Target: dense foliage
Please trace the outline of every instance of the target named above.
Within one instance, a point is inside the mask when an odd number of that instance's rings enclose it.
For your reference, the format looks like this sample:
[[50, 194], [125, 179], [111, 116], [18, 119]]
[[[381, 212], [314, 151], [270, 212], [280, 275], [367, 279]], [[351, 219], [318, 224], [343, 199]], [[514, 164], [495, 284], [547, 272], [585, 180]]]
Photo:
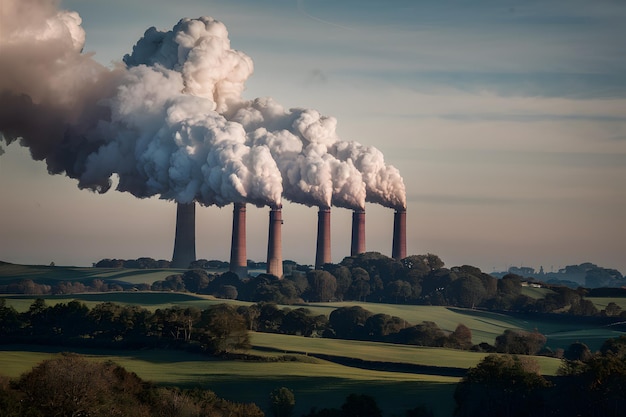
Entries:
[[623, 416], [626, 405], [626, 335], [615, 339], [609, 339], [604, 343], [599, 352], [592, 353], [582, 343], [575, 343], [568, 349], [564, 360], [558, 377], [546, 378], [538, 374], [538, 366], [532, 358], [509, 355], [488, 355], [475, 368], [471, 368], [456, 389], [455, 398], [457, 405], [455, 415], [464, 417], [515, 416], [543, 415], [559, 417], [574, 416], [601, 416], [612, 417]]
[[[286, 276], [282, 279], [266, 274], [262, 274], [242, 280], [232, 272], [218, 273], [214, 270], [227, 268], [229, 264], [218, 261], [196, 261], [189, 270], [171, 275], [160, 281], [135, 285], [96, 279], [47, 282], [34, 282], [28, 279], [22, 279], [0, 285], [0, 293], [43, 294], [65, 294], [87, 292], [138, 290], [189, 292], [212, 295], [226, 299], [236, 299], [255, 302], [275, 302], [281, 304], [291, 304], [304, 302], [347, 301], [360, 301], [405, 304], [438, 305], [511, 311], [525, 313], [561, 313], [589, 316], [599, 315], [607, 317], [626, 318], [626, 312], [613, 303], [600, 312], [586, 297], [590, 291], [583, 288], [574, 289], [564, 286], [533, 283], [547, 288], [545, 297], [537, 299], [526, 296], [522, 293], [522, 285], [529, 284], [523, 277], [513, 274], [508, 274], [499, 279], [483, 272], [478, 268], [467, 265], [445, 268], [442, 259], [432, 254], [410, 256], [400, 261], [388, 257], [376, 252], [369, 252], [343, 259], [340, 264], [325, 264], [322, 270], [312, 270], [292, 262], [286, 263]], [[139, 268], [157, 267], [161, 261], [154, 261], [147, 257], [131, 261], [103, 260], [95, 265], [113, 267], [131, 266]]]
[[122, 416], [149, 417], [177, 417], [207, 415], [216, 416], [249, 417], [263, 417], [264, 413], [254, 404], [242, 404], [230, 402], [218, 397], [211, 391], [199, 390], [180, 390], [176, 388], [159, 387], [142, 380], [136, 375], [111, 362], [95, 362], [78, 355], [65, 353], [56, 358], [44, 361], [16, 381], [0, 380], [0, 414], [5, 417], [81, 416], [101, 417]]
[[412, 324], [399, 317], [383, 314], [375, 314], [358, 306], [334, 309], [329, 316], [314, 314], [308, 309], [302, 307], [294, 309], [265, 302], [239, 307], [225, 304], [214, 305], [204, 310], [193, 307], [173, 307], [151, 311], [138, 306], [120, 305], [108, 302], [99, 304], [90, 309], [83, 303], [74, 301], [47, 306], [43, 299], [36, 299], [27, 312], [19, 313], [0, 298], [0, 333], [3, 343], [24, 343], [69, 346], [89, 346], [127, 348], [174, 348], [221, 355], [250, 348], [249, 330], [263, 332], [318, 337], [361, 340], [434, 347], [443, 347], [491, 352], [537, 354], [546, 342], [546, 337], [536, 332], [530, 332], [507, 330], [497, 338], [494, 346], [484, 343], [473, 345], [471, 329], [460, 323], [453, 332], [441, 330], [436, 323], [428, 321]]
[[193, 307], [173, 307], [152, 312], [141, 307], [120, 305], [108, 302], [97, 305], [90, 309], [82, 303], [75, 301], [47, 306], [43, 299], [37, 299], [25, 313], [19, 313], [11, 307], [7, 307], [4, 299], [0, 299], [0, 331], [3, 343], [28, 343], [70, 346], [89, 346], [131, 348], [154, 347], [168, 347], [189, 349], [212, 354], [222, 354], [249, 348], [250, 344], [246, 318], [238, 312], [235, 307], [223, 304], [212, 306], [203, 311]]

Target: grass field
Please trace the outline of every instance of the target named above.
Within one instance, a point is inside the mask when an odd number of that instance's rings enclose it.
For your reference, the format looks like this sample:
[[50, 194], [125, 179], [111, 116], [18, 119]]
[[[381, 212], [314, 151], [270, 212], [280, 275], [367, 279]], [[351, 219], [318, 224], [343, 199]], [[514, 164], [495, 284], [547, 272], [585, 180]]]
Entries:
[[596, 307], [600, 310], [605, 309], [607, 305], [611, 302], [616, 303], [622, 310], [626, 310], [626, 297], [614, 297], [610, 298], [602, 297], [588, 297], [586, 298], [593, 302]]
[[[252, 342], [255, 347], [278, 348], [286, 353], [295, 352], [310, 354], [319, 354], [358, 358], [368, 361], [383, 361], [448, 368], [460, 368], [465, 369], [475, 366], [486, 354], [482, 353], [450, 349], [411, 346], [362, 341], [315, 338], [307, 338], [298, 336], [261, 333], [253, 333]], [[546, 357], [535, 357], [540, 364], [542, 375], [555, 375], [560, 363], [558, 359]], [[448, 379], [440, 381], [444, 382]]]
[[[453, 403], [452, 395], [458, 378], [391, 372], [374, 371], [344, 366], [321, 360], [309, 360], [305, 362], [286, 362], [272, 363], [211, 360], [203, 356], [173, 351], [114, 352], [102, 352], [82, 350], [78, 352], [87, 355], [95, 360], [112, 360], [146, 380], [161, 384], [188, 387], [200, 387], [214, 391], [220, 396], [237, 402], [254, 402], [264, 409], [267, 404], [269, 392], [275, 388], [285, 386], [293, 390], [296, 398], [295, 416], [309, 411], [311, 407], [339, 407], [349, 393], [359, 393], [373, 395], [386, 416], [400, 415], [407, 409], [423, 404], [432, 408], [438, 417], [451, 416]], [[59, 350], [36, 347], [5, 347], [0, 353], [0, 374], [11, 377], [16, 377], [29, 370], [37, 363], [54, 357]]]
[[[593, 350], [597, 350], [606, 339], [617, 337], [625, 333], [611, 327], [594, 325], [583, 322], [572, 316], [557, 322], [528, 318], [522, 319], [499, 313], [477, 310], [436, 306], [423, 306], [352, 302], [337, 302], [333, 303], [314, 303], [302, 305], [315, 313], [329, 315], [335, 308], [358, 305], [374, 313], [383, 313], [400, 317], [412, 324], [416, 324], [423, 321], [434, 321], [442, 330], [453, 331], [460, 322], [472, 330], [472, 339], [475, 344], [483, 342], [494, 344], [495, 338], [507, 329], [536, 330], [547, 336], [547, 346], [553, 349], [566, 348], [573, 343], [579, 341], [585, 343]], [[79, 300], [91, 307], [99, 303], [108, 301], [123, 304], [139, 305], [153, 311], [159, 308], [167, 308], [175, 305], [184, 306], [194, 306], [202, 309], [214, 304], [224, 303], [247, 304], [251, 303], [234, 300], [217, 299], [211, 296], [205, 296], [183, 293], [153, 292], [112, 292], [93, 294], [77, 294], [61, 296], [42, 296], [50, 304]], [[5, 296], [7, 303], [22, 312], [28, 310], [36, 296]], [[301, 306], [282, 306], [295, 309]]]
[[[465, 369], [476, 365], [485, 354], [456, 350], [344, 340], [327, 339], [260, 333], [252, 333], [253, 353], [266, 356], [289, 354], [301, 360], [285, 362], [260, 362], [222, 361], [178, 351], [78, 351], [96, 360], [112, 360], [145, 379], [160, 384], [211, 389], [224, 398], [241, 402], [254, 402], [265, 409], [269, 392], [274, 388], [285, 386], [293, 390], [296, 397], [295, 416], [308, 412], [311, 407], [339, 407], [350, 392], [373, 395], [387, 416], [402, 416], [405, 410], [423, 404], [433, 409], [436, 416], [451, 416], [454, 405], [453, 393], [459, 378], [436, 374], [436, 370], [403, 372], [379, 371], [344, 365], [312, 357], [318, 355], [353, 358], [365, 361], [401, 363], [416, 366], [440, 367]], [[358, 305], [374, 313], [383, 313], [403, 318], [411, 324], [432, 321], [445, 331], [453, 331], [460, 322], [471, 328], [474, 343], [486, 342], [491, 344], [507, 329], [537, 330], [548, 337], [548, 346], [565, 348], [577, 340], [585, 343], [594, 351], [607, 339], [625, 334], [612, 328], [586, 324], [572, 316], [560, 321], [543, 321], [478, 310], [432, 306], [397, 305], [372, 303], [338, 302], [334, 303], [313, 303], [300, 306], [281, 306], [291, 308], [306, 307], [316, 314], [329, 315], [335, 308]], [[150, 283], [180, 271], [174, 270], [144, 270], [27, 266], [0, 264], [0, 283], [7, 282], [17, 277], [50, 282], [62, 280], [87, 280], [95, 278], [133, 283]], [[184, 293], [152, 292], [111, 292], [76, 294], [61, 296], [43, 296], [49, 305], [78, 299], [90, 307], [103, 302], [136, 305], [152, 310], [177, 306], [193, 306], [202, 309], [218, 303], [252, 304], [245, 302]], [[15, 377], [29, 370], [36, 364], [57, 354], [61, 349], [26, 346], [0, 346], [0, 374]], [[7, 304], [25, 312], [37, 296], [5, 296]], [[554, 375], [560, 364], [560, 360], [537, 356], [543, 375]], [[626, 299], [592, 298], [598, 308], [604, 308], [612, 300], [626, 310]], [[524, 288], [528, 296], [539, 298], [546, 294], [542, 289]]]
[[522, 288], [522, 295], [535, 299], [540, 299], [544, 298], [547, 294], [552, 293], [553, 293], [553, 291], [547, 288], [524, 287], [523, 287]]
[[107, 281], [111, 281], [122, 282], [130, 284], [152, 283], [159, 280], [164, 280], [167, 276], [179, 273], [184, 273], [187, 269], [144, 269], [110, 268], [71, 267], [59, 266], [34, 266], [20, 265], [0, 262], [0, 283], [7, 283], [22, 279], [30, 279], [39, 283], [51, 284], [61, 281], [88, 281], [94, 279], [101, 279]]

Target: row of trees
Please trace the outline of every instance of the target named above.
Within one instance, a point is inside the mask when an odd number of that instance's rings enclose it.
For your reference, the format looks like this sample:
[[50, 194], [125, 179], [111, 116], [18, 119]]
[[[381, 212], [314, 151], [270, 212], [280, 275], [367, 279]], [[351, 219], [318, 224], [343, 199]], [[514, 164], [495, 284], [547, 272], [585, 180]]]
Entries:
[[18, 313], [13, 307], [7, 307], [5, 299], [0, 299], [0, 332], [5, 343], [16, 342], [67, 345], [87, 345], [127, 347], [172, 347], [192, 349], [213, 354], [220, 354], [250, 348], [248, 330], [307, 336], [376, 341], [414, 345], [521, 354], [538, 354], [546, 341], [546, 337], [536, 332], [507, 330], [497, 338], [493, 346], [485, 343], [473, 346], [471, 329], [460, 323], [453, 332], [443, 331], [433, 322], [409, 323], [402, 318], [385, 314], [375, 314], [358, 306], [337, 308], [329, 316], [317, 315], [305, 308], [280, 308], [274, 303], [260, 303], [247, 306], [215, 305], [203, 310], [193, 307], [172, 307], [152, 312], [141, 307], [106, 303], [99, 304], [90, 309], [85, 304], [75, 301], [47, 306], [44, 300], [38, 298], [25, 313]]
[[586, 297], [588, 290], [581, 288], [575, 290], [564, 286], [551, 286], [543, 299], [535, 299], [522, 294], [522, 277], [510, 274], [498, 279], [472, 266], [445, 268], [440, 258], [432, 254], [410, 256], [400, 261], [373, 252], [345, 258], [340, 264], [325, 264], [322, 270], [303, 270], [295, 267], [282, 279], [266, 274], [241, 280], [235, 273], [211, 273], [204, 269], [190, 269], [183, 273], [170, 275], [165, 279], [149, 284], [132, 285], [93, 279], [84, 282], [76, 281], [57, 282], [51, 285], [25, 280], [0, 286], [0, 292], [32, 294], [65, 294], [92, 291], [148, 290], [157, 291], [189, 292], [214, 295], [220, 298], [284, 304], [349, 300], [375, 302], [450, 306], [530, 313], [551, 313], [556, 312], [576, 315], [626, 318], [626, 312], [614, 303], [601, 312]]
[[250, 347], [248, 327], [244, 316], [237, 312], [235, 307], [224, 304], [216, 305], [205, 309], [173, 307], [152, 312], [139, 306], [124, 306], [108, 302], [96, 305], [90, 310], [85, 304], [75, 301], [47, 306], [43, 299], [37, 299], [25, 313], [18, 313], [13, 307], [7, 307], [4, 299], [0, 299], [0, 331], [4, 343], [19, 342], [71, 346], [82, 345], [91, 346], [136, 348], [143, 347], [175, 347], [192, 349], [213, 354], [221, 354]]

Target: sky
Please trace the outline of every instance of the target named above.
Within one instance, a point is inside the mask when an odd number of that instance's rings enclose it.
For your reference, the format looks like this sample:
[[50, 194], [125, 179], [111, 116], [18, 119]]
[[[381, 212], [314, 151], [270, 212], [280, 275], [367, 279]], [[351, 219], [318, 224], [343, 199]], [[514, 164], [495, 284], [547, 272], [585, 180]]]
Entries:
[[[340, 139], [376, 146], [403, 177], [407, 193], [407, 254], [437, 253], [448, 267], [471, 264], [487, 272], [502, 271], [511, 266], [528, 266], [550, 272], [568, 265], [590, 262], [626, 273], [626, 75], [626, 4], [619, 1], [493, 1], [335, 0], [263, 1], [63, 0], [59, 7], [79, 12], [86, 35], [85, 52], [111, 68], [129, 53], [148, 27], [169, 31], [182, 17], [212, 16], [227, 26], [232, 47], [252, 57], [255, 73], [247, 80], [243, 98], [271, 97], [286, 108], [307, 107], [336, 118]], [[141, 199], [113, 190], [101, 195], [77, 188], [77, 181], [60, 175], [48, 175], [44, 162], [32, 160], [26, 148], [12, 142], [0, 157], [0, 260], [17, 263], [88, 266], [104, 258], [172, 258], [176, 204], [153, 197]], [[317, 209], [287, 202], [283, 206], [283, 257], [304, 264], [314, 263]], [[232, 206], [197, 208], [197, 258], [229, 260]], [[367, 250], [391, 255], [393, 209], [366, 204]], [[265, 262], [268, 208], [248, 207], [248, 258]], [[332, 259], [337, 263], [350, 253], [351, 210], [332, 208]]]

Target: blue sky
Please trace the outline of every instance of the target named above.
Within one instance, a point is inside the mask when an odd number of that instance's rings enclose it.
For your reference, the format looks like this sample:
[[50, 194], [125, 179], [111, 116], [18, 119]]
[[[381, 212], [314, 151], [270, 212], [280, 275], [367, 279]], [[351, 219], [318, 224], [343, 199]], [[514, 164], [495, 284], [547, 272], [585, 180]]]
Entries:
[[[270, 96], [286, 107], [308, 107], [337, 118], [340, 138], [377, 146], [404, 177], [408, 200], [408, 253], [437, 253], [448, 266], [470, 264], [489, 272], [520, 264], [548, 270], [588, 261], [626, 273], [626, 186], [626, 4], [619, 1], [309, 1], [161, 1], [75, 0], [61, 2], [61, 7], [79, 12], [87, 38], [85, 52], [95, 52], [95, 59], [106, 65], [121, 60], [150, 25], [168, 31], [181, 17], [211, 16], [227, 24], [232, 46], [252, 57], [256, 70], [247, 83], [244, 98]], [[13, 143], [0, 158], [0, 188], [4, 195], [0, 210], [0, 259], [16, 262], [88, 265], [104, 257], [171, 257], [175, 211], [174, 204], [156, 199], [141, 200], [112, 191], [102, 196], [77, 189], [73, 180], [47, 174], [43, 163], [31, 161], [25, 150]], [[315, 250], [316, 210], [288, 203], [284, 210], [284, 257], [312, 264]], [[228, 260], [232, 209], [210, 207], [198, 210], [198, 257]], [[367, 205], [367, 249], [391, 254], [392, 211]], [[267, 227], [267, 209], [248, 209], [249, 258], [265, 260]], [[349, 254], [349, 211], [333, 209], [333, 259], [336, 263]]]

